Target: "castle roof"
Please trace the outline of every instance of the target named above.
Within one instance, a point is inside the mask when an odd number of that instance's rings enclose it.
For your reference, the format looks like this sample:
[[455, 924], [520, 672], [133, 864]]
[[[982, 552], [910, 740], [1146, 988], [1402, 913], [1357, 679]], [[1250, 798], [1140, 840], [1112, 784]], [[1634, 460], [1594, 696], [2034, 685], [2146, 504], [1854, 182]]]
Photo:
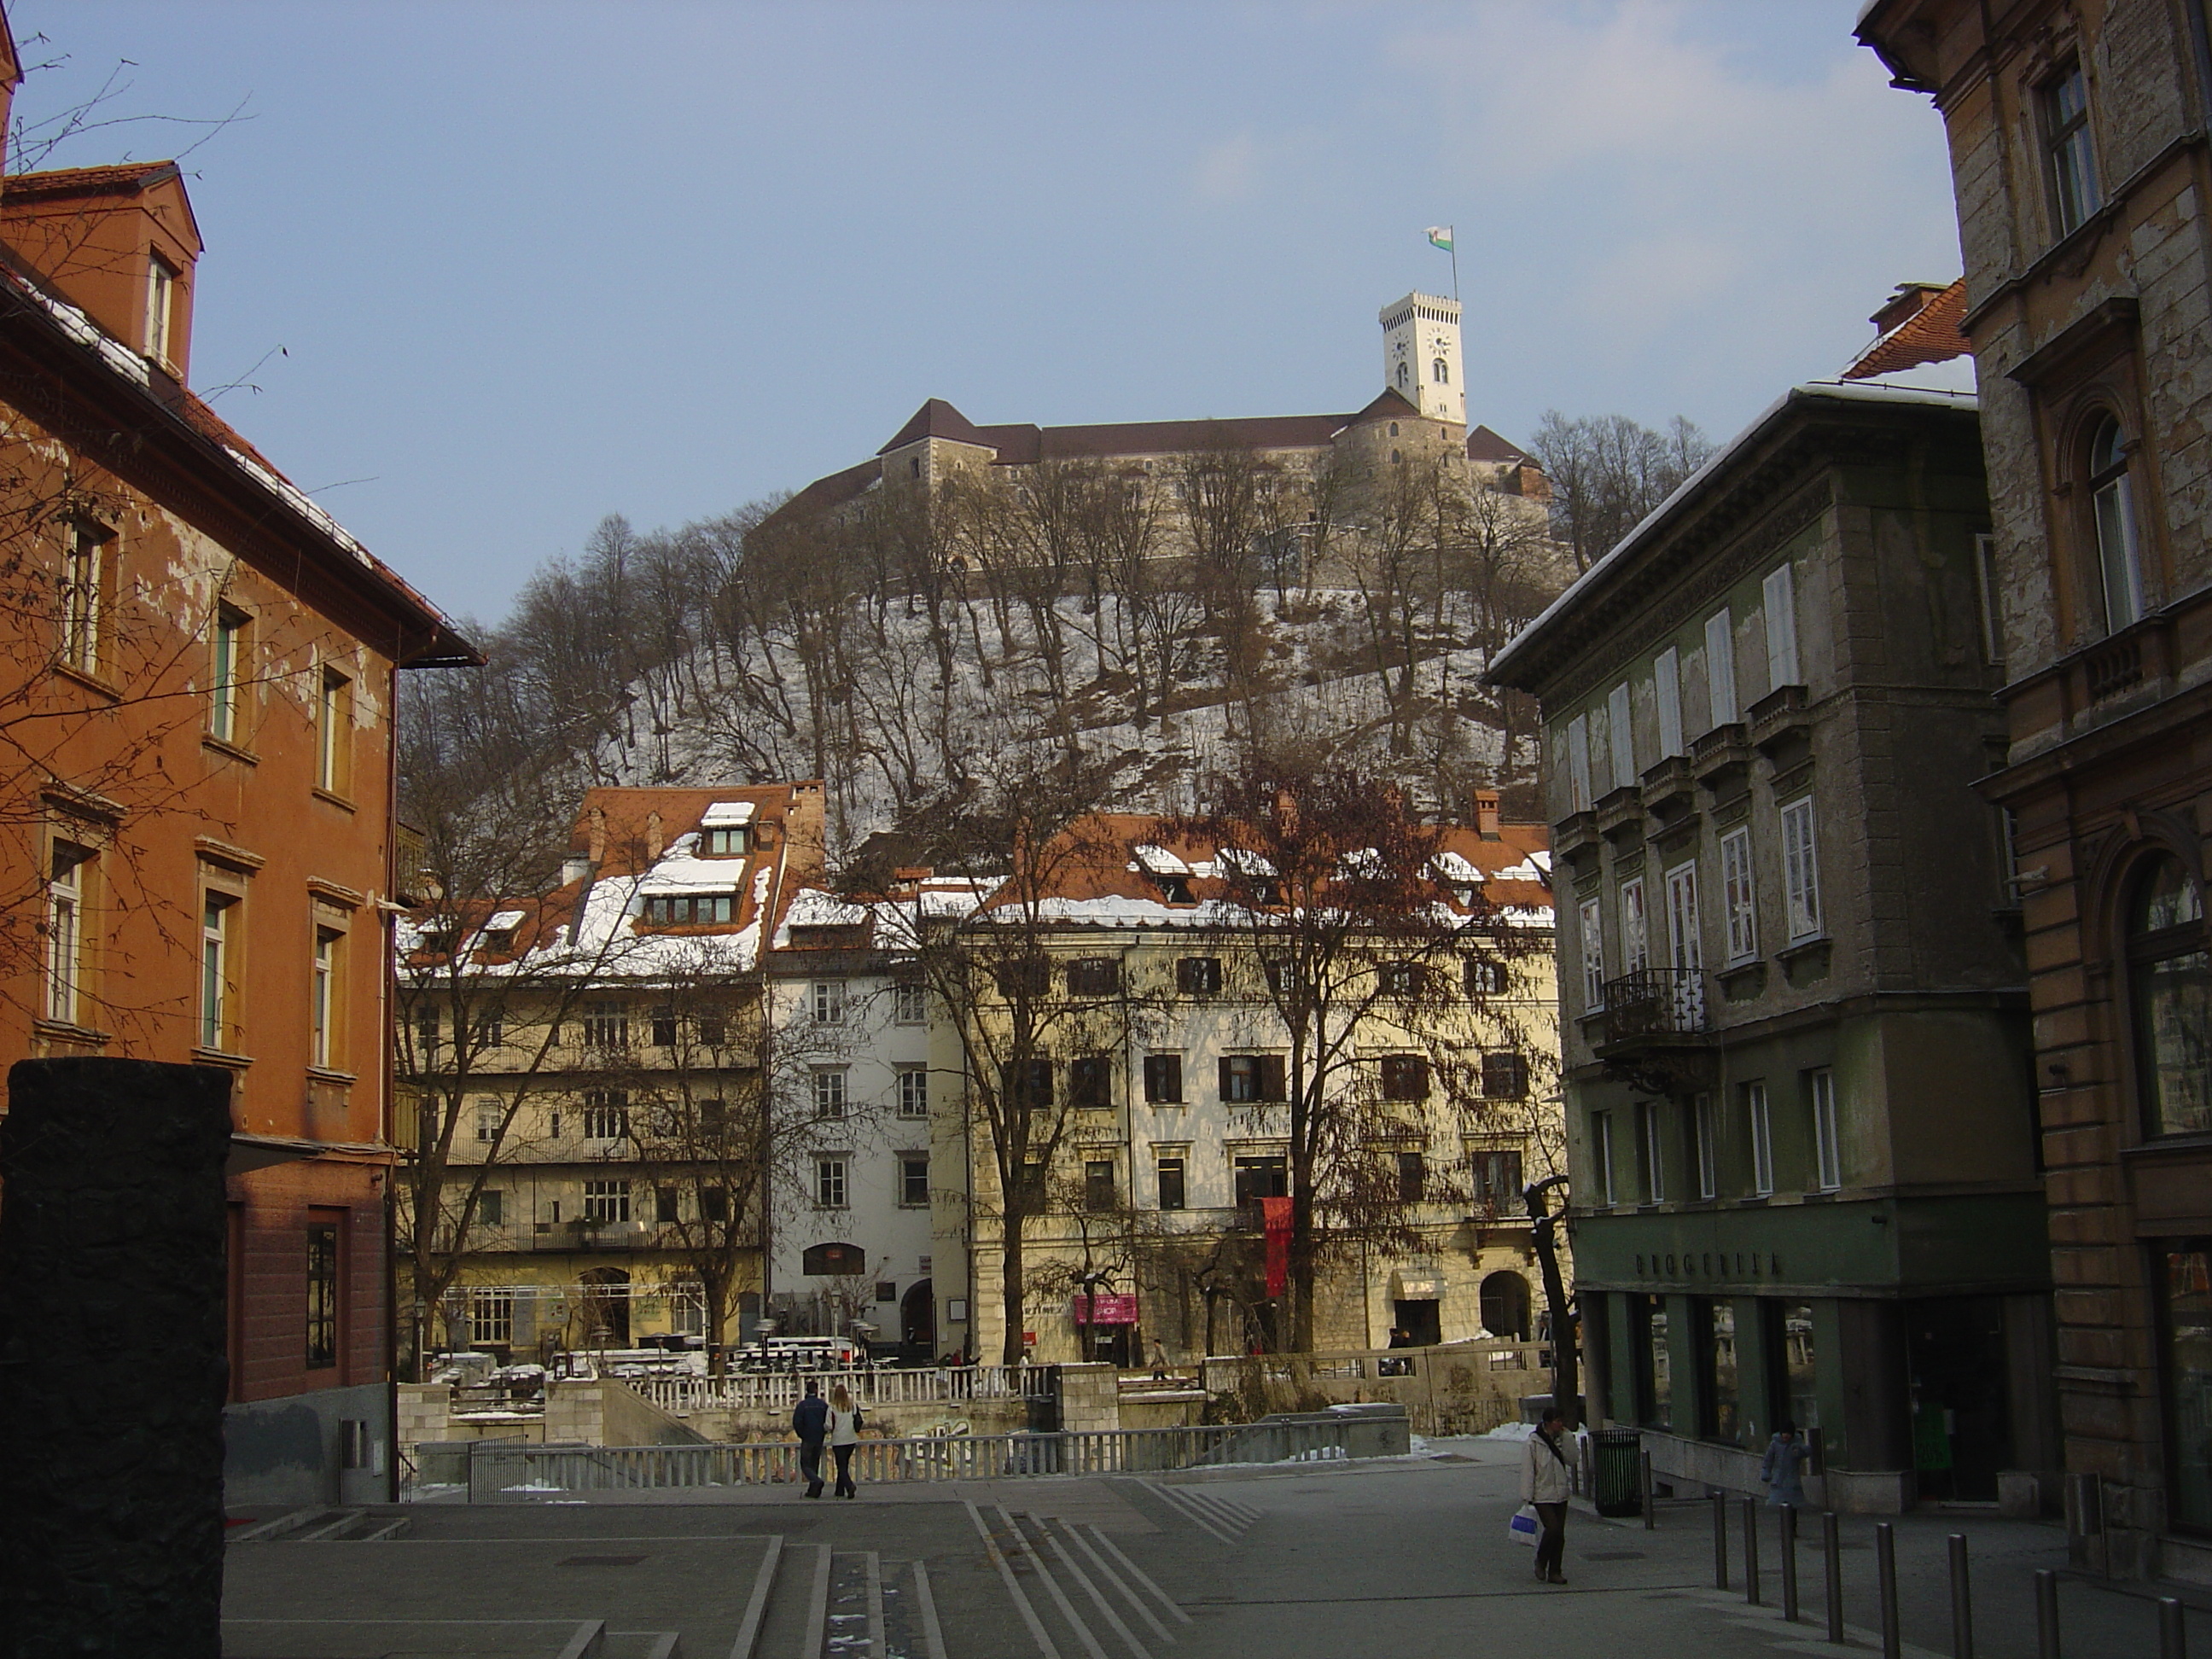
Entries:
[[982, 447], [991, 447], [990, 440], [954, 406], [945, 400], [933, 398], [927, 400], [894, 436], [876, 453], [880, 455], [924, 439], [935, 438]]
[[1469, 459], [1480, 462], [1499, 463], [1525, 463], [1533, 461], [1534, 458], [1486, 425], [1478, 425], [1470, 430], [1467, 442], [1467, 453]]
[[1415, 404], [1394, 389], [1387, 388], [1367, 405], [1346, 421], [1346, 425], [1364, 425], [1388, 419], [1425, 419]]

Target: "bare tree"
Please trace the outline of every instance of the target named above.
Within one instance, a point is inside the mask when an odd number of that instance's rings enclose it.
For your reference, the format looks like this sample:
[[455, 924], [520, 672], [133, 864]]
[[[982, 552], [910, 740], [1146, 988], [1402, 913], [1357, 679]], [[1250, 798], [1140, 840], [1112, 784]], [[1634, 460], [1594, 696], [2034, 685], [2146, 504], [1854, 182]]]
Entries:
[[1529, 445], [1550, 482], [1555, 532], [1571, 549], [1577, 568], [1587, 569], [1701, 465], [1714, 447], [1694, 423], [1678, 415], [1663, 431], [1647, 428], [1622, 415], [1569, 418], [1557, 410], [1546, 411]]

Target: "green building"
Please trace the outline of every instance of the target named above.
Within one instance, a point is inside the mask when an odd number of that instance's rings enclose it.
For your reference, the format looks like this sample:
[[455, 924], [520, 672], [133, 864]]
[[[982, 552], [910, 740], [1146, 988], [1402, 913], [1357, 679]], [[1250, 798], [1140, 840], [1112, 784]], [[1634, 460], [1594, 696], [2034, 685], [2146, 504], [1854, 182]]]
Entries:
[[1969, 786], [2005, 754], [1984, 576], [1989, 515], [1972, 396], [1842, 383], [1797, 386], [1770, 408], [1500, 653], [1491, 677], [1541, 699], [1554, 851], [1574, 1241], [1591, 1421], [1640, 1425], [1662, 1482], [1757, 1492], [1757, 1459], [1779, 1420], [1817, 1437], [1816, 1504], [1889, 1512], [1929, 1497], [2038, 1504], [2057, 1466], [2047, 1243], [2039, 1173], [2021, 931], [2003, 820]]

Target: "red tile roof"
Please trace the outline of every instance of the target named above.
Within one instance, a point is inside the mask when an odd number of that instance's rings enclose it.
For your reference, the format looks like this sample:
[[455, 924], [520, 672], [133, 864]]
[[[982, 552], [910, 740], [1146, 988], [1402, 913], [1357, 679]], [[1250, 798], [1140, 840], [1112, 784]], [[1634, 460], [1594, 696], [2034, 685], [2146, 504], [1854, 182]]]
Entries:
[[1840, 378], [1845, 380], [1867, 379], [1969, 355], [1972, 347], [1960, 326], [1967, 306], [1963, 276], [1939, 292], [1925, 306], [1881, 337], [1844, 371]]
[[34, 173], [9, 174], [0, 179], [0, 206], [9, 201], [79, 195], [132, 195], [152, 184], [179, 174], [175, 161], [167, 160], [108, 166], [58, 169]]
[[1467, 453], [1469, 459], [1480, 462], [1496, 463], [1533, 463], [1535, 459], [1485, 425], [1478, 425], [1470, 430], [1467, 442]]

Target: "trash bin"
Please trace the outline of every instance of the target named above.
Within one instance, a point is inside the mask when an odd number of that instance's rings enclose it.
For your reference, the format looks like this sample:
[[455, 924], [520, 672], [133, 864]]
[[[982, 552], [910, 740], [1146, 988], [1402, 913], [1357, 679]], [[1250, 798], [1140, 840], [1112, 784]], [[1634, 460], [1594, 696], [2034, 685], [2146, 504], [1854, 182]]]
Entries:
[[1594, 1502], [1599, 1515], [1609, 1517], [1632, 1516], [1641, 1513], [1640, 1435], [1635, 1429], [1615, 1428], [1594, 1431], [1590, 1436], [1594, 1464]]

